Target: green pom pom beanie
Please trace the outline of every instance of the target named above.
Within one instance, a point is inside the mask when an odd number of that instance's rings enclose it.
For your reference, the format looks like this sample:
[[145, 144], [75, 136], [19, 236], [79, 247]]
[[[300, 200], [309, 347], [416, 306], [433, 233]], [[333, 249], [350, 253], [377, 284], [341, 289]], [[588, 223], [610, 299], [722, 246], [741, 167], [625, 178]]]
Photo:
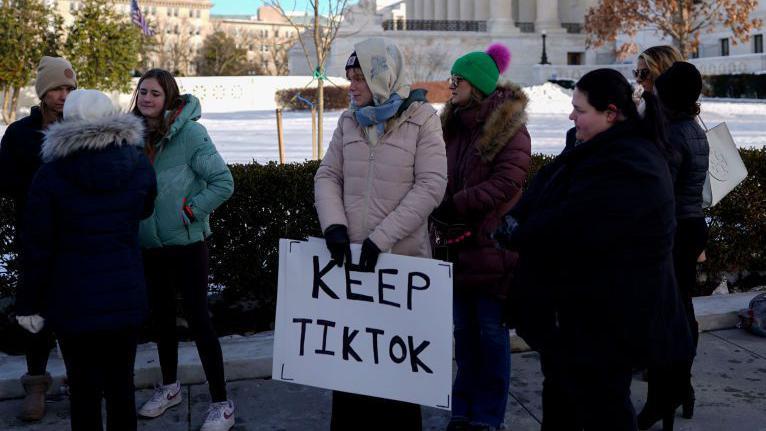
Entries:
[[507, 47], [501, 44], [497, 43], [490, 46], [487, 52], [471, 52], [457, 59], [451, 69], [451, 74], [459, 76], [463, 78], [484, 94], [488, 95], [495, 91], [500, 74], [506, 70], [510, 62], [511, 54]]

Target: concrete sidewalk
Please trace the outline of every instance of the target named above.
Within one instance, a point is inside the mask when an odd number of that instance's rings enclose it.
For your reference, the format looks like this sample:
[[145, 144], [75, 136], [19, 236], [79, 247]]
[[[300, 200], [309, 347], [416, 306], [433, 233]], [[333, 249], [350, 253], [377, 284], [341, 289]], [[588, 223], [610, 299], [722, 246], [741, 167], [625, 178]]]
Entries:
[[[240, 336], [229, 336], [221, 338], [227, 380], [235, 380], [267, 378], [271, 377], [273, 342], [273, 335], [270, 331], [246, 337]], [[737, 294], [694, 298], [697, 319], [703, 332], [733, 328], [737, 321], [737, 311], [748, 306], [749, 302], [757, 293]], [[18, 378], [26, 372], [26, 364], [23, 356], [11, 356], [0, 354], [0, 399], [23, 397], [23, 389]], [[139, 346], [135, 366], [135, 384], [137, 388], [150, 388], [161, 379], [155, 343], [148, 343]], [[194, 343], [188, 342], [179, 344], [179, 380], [185, 384], [199, 384], [206, 381]], [[54, 385], [51, 392], [56, 393], [65, 375], [64, 363], [55, 352], [49, 361], [48, 370], [54, 378]], [[513, 352], [523, 352], [529, 349], [525, 342], [511, 331], [511, 343]]]
[[[698, 407], [693, 421], [678, 420], [676, 430], [729, 430], [766, 431], [766, 340], [732, 328], [736, 321], [736, 311], [746, 307], [755, 293], [694, 298], [700, 328], [709, 332], [702, 334], [695, 372]], [[262, 333], [251, 337], [229, 336], [221, 339], [231, 397], [238, 405], [238, 430], [326, 430], [329, 422], [330, 397], [328, 391], [270, 380], [272, 356], [273, 333]], [[15, 418], [23, 391], [18, 378], [26, 371], [24, 357], [0, 355], [0, 401], [0, 426], [0, 430], [68, 430], [68, 400], [59, 394], [59, 386], [64, 376], [63, 361], [53, 353], [48, 367], [55, 381], [50, 397], [49, 413], [40, 424], [21, 424]], [[537, 355], [528, 351], [524, 341], [512, 334], [512, 382], [506, 422], [511, 430], [538, 430], [541, 416], [541, 376]], [[140, 422], [140, 430], [190, 430], [199, 428], [209, 401], [203, 373], [194, 343], [181, 343], [179, 350], [179, 378], [184, 385], [187, 400], [160, 419]], [[138, 404], [151, 396], [151, 387], [160, 380], [156, 346], [150, 343], [139, 346], [136, 363], [135, 377]], [[442, 430], [449, 418], [446, 412], [430, 409], [424, 409], [424, 424], [427, 430]], [[646, 389], [644, 382], [634, 381], [634, 404], [640, 409]]]
[[[675, 430], [686, 431], [766, 431], [766, 339], [750, 335], [738, 329], [702, 333], [694, 374], [697, 399], [694, 419], [688, 420], [677, 417]], [[329, 429], [330, 393], [325, 390], [264, 379], [246, 379], [229, 382], [230, 397], [237, 403], [237, 424], [233, 430], [287, 430], [319, 431]], [[506, 418], [507, 429], [514, 431], [538, 431], [541, 417], [541, 376], [537, 353], [527, 352], [512, 354], [512, 382]], [[206, 385], [190, 384], [184, 386], [185, 401], [158, 419], [139, 421], [139, 430], [173, 431], [199, 429], [209, 401]], [[0, 430], [66, 431], [70, 429], [68, 422], [68, 402], [65, 397], [51, 397], [46, 418], [38, 424], [23, 424], [14, 417], [21, 403], [20, 399], [0, 401]], [[432, 431], [443, 430], [449, 418], [448, 412], [424, 408], [424, 429]], [[632, 388], [634, 404], [638, 410], [643, 405], [646, 388], [645, 382], [634, 380]], [[151, 390], [138, 390], [137, 402], [144, 402], [151, 394]], [[660, 430], [659, 424], [652, 429]]]

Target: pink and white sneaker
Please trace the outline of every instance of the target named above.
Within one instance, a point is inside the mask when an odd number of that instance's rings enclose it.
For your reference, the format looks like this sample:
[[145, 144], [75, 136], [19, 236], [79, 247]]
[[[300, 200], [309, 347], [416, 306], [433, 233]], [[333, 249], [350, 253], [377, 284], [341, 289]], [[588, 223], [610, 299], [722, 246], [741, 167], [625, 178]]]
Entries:
[[143, 417], [150, 418], [155, 418], [160, 416], [168, 409], [181, 403], [182, 401], [181, 386], [179, 381], [172, 384], [159, 386], [155, 390], [151, 398], [142, 405], [138, 411], [138, 414]]
[[235, 422], [234, 414], [235, 408], [234, 403], [230, 400], [211, 404], [207, 412], [206, 418], [200, 430], [201, 431], [227, 431], [234, 426]]

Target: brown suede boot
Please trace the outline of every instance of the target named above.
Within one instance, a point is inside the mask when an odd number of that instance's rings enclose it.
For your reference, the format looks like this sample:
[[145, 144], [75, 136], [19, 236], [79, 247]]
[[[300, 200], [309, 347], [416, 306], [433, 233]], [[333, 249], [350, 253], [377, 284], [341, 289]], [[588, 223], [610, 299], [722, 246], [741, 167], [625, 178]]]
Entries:
[[23, 401], [21, 411], [18, 418], [24, 421], [38, 421], [44, 417], [46, 394], [51, 385], [52, 379], [48, 372], [44, 375], [39, 375], [31, 376], [26, 374], [21, 378], [21, 382], [24, 388], [26, 395]]

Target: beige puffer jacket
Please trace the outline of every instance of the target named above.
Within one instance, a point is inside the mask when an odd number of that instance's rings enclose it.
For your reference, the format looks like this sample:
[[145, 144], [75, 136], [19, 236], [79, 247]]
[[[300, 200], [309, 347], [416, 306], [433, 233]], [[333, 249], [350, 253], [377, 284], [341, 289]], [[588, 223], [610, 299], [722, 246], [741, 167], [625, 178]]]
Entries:
[[[427, 224], [429, 215], [441, 202], [447, 185], [447, 162], [440, 120], [434, 108], [424, 102], [414, 102], [404, 112], [388, 121], [383, 135], [376, 139], [368, 139], [372, 132], [361, 127], [350, 109], [342, 114], [327, 152], [315, 177], [315, 204], [322, 230], [335, 224], [347, 226], [351, 243], [360, 243], [369, 237], [382, 251], [411, 256], [431, 257]], [[369, 76], [362, 53], [362, 42], [355, 47], [365, 76]], [[376, 86], [371, 84], [367, 82], [375, 95]], [[389, 96], [381, 95], [380, 100], [386, 100]], [[388, 78], [388, 82], [401, 81]], [[389, 94], [397, 91], [388, 88]]]

